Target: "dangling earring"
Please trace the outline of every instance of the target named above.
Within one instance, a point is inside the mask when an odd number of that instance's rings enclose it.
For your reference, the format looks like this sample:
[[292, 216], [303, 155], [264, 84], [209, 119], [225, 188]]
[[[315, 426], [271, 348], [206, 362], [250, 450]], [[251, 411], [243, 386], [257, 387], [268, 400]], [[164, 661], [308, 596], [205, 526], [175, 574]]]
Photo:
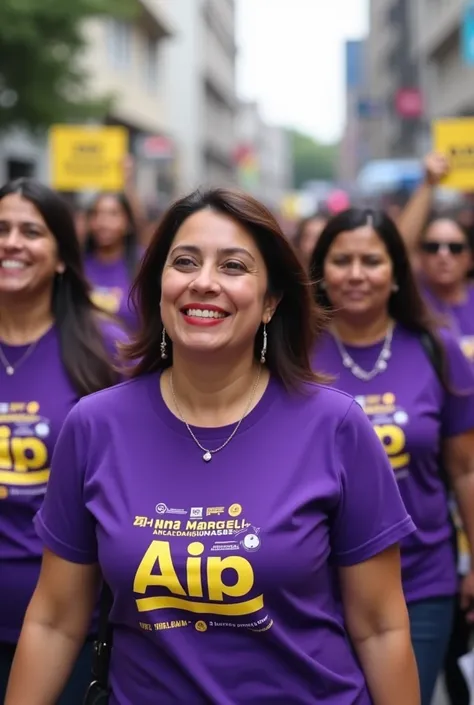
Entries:
[[394, 283], [392, 286], [392, 292], [395, 293], [399, 291], [399, 287], [398, 284]]
[[163, 326], [162, 334], [162, 338], [160, 346], [161, 353], [161, 357], [163, 360], [167, 359], [168, 355], [167, 354], [167, 350], [166, 331], [164, 327]]
[[262, 365], [265, 364], [266, 360], [267, 346], [267, 335], [266, 324], [264, 324], [263, 329], [263, 343], [261, 353], [260, 361]]
[[326, 288], [326, 284], [324, 280], [321, 280], [319, 283], [319, 289], [321, 290], [325, 290]]

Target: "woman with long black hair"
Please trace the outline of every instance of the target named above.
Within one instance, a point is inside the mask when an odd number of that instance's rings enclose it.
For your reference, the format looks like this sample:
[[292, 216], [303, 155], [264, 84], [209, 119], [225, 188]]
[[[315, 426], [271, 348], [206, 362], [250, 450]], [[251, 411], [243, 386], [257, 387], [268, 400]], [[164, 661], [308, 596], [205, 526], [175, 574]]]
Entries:
[[[34, 180], [20, 179], [0, 188], [0, 557], [0, 703], [4, 700], [6, 686], [25, 612], [40, 573], [42, 545], [34, 530], [33, 519], [43, 501], [49, 477], [51, 458], [57, 437], [67, 414], [81, 397], [114, 384], [118, 378], [111, 365], [117, 340], [125, 335], [93, 305], [82, 267], [80, 247], [75, 232], [73, 217], [67, 205], [58, 194]], [[80, 702], [88, 681], [92, 640], [83, 649], [61, 703], [72, 705]]]

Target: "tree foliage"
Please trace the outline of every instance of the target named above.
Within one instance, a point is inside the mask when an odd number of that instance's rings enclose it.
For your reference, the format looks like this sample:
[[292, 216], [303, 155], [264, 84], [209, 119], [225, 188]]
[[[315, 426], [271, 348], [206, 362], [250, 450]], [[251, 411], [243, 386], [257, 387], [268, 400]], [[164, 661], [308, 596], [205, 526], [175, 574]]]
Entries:
[[338, 150], [338, 144], [324, 144], [320, 143], [311, 137], [295, 130], [291, 130], [290, 135], [292, 148], [293, 170], [293, 187], [298, 190], [305, 182], [313, 180], [331, 180], [335, 178], [336, 163]]
[[111, 97], [107, 96], [91, 99], [87, 91], [87, 77], [78, 60], [87, 43], [82, 31], [84, 21], [93, 17], [108, 16], [131, 18], [138, 8], [135, 0], [0, 0], [0, 132], [16, 126], [34, 131], [43, 129], [54, 123], [76, 119], [99, 116], [107, 110]]

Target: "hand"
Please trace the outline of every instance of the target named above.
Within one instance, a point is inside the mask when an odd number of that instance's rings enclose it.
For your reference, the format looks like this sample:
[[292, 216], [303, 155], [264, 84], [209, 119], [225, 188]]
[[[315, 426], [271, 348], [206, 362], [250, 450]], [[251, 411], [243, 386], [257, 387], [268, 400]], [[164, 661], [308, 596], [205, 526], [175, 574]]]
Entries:
[[474, 623], [474, 570], [471, 570], [462, 580], [460, 589], [461, 607], [466, 613], [466, 620], [470, 623]]
[[424, 159], [425, 179], [426, 183], [431, 186], [437, 186], [440, 182], [449, 172], [449, 165], [448, 161], [444, 155], [437, 153], [431, 153]]

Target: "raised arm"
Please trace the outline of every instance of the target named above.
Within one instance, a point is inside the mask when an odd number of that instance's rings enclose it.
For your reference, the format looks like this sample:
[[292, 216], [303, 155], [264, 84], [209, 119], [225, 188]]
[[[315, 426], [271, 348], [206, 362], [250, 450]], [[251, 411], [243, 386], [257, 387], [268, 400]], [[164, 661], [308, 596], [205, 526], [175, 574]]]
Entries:
[[64, 687], [88, 632], [92, 613], [97, 600], [100, 576], [97, 564], [85, 565], [70, 563], [45, 549], [39, 581], [27, 611], [13, 664], [6, 696], [5, 705], [55, 705]]
[[434, 153], [427, 156], [424, 161], [424, 165], [425, 175], [422, 184], [416, 189], [403, 210], [398, 219], [398, 226], [410, 255], [414, 256], [418, 242], [428, 219], [433, 202], [435, 189], [448, 172], [448, 163], [444, 156], [439, 154]]

